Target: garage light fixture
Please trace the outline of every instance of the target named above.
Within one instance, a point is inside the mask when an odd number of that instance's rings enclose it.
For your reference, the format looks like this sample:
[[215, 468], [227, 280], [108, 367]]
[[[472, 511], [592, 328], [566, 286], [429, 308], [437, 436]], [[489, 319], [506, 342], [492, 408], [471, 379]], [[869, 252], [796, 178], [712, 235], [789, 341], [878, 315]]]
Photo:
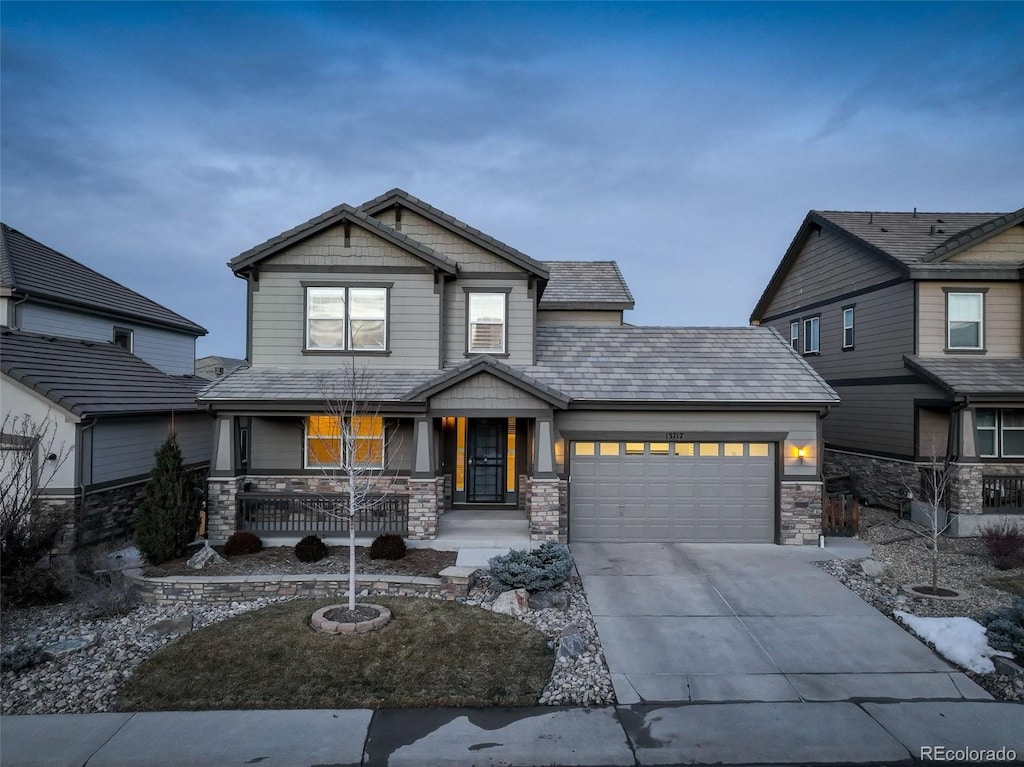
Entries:
[[807, 454], [807, 448], [802, 446], [797, 448], [796, 453], [799, 460], [800, 464], [804, 464], [804, 460]]

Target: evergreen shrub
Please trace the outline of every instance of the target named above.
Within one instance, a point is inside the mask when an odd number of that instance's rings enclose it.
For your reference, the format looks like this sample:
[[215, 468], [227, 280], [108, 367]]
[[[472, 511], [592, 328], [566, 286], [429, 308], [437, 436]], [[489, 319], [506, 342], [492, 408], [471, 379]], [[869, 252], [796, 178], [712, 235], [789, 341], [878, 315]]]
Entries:
[[490, 558], [491, 589], [503, 591], [520, 588], [524, 588], [532, 592], [553, 589], [563, 584], [572, 575], [573, 559], [568, 547], [564, 544], [549, 541], [543, 543], [533, 551], [513, 550], [506, 554]]

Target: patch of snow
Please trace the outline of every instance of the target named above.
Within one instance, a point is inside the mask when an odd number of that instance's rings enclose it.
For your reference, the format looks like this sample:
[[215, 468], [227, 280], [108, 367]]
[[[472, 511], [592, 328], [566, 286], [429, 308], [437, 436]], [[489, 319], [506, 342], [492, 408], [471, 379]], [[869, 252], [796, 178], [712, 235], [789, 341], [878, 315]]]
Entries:
[[1011, 653], [995, 650], [988, 645], [986, 628], [972, 619], [964, 617], [922, 617], [898, 610], [893, 613], [896, 618], [922, 639], [933, 644], [937, 651], [946, 658], [962, 667], [974, 672], [984, 674], [994, 673], [995, 669], [991, 656], [1013, 657]]

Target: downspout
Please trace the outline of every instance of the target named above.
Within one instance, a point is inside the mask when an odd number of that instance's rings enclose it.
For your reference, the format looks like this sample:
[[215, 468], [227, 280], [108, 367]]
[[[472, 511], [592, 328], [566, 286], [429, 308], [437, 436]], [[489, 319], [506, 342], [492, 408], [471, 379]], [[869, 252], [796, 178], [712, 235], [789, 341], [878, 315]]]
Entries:
[[25, 294], [22, 298], [11, 305], [11, 327], [15, 329], [21, 329], [18, 319], [18, 307], [29, 299], [29, 295]]
[[[77, 451], [77, 465], [76, 472], [79, 480], [78, 485], [78, 496], [79, 518], [84, 512], [84, 507], [86, 492], [86, 486], [83, 481], [84, 473], [84, 433], [95, 426], [97, 422], [97, 418], [93, 418], [79, 428], [79, 448]], [[89, 454], [91, 459], [92, 453], [91, 448]], [[76, 529], [76, 538], [78, 537]]]

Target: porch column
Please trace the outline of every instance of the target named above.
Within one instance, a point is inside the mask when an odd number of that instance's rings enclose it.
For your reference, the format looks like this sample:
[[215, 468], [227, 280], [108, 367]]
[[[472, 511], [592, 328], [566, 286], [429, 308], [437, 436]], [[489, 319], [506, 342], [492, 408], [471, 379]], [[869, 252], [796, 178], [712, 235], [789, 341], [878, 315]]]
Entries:
[[219, 416], [214, 425], [214, 438], [208, 482], [206, 532], [211, 541], [224, 541], [237, 529], [237, 511], [236, 496], [243, 479], [235, 475], [234, 418], [229, 416]]
[[434, 475], [432, 422], [431, 418], [417, 418], [414, 425], [414, 453], [409, 482], [409, 505], [408, 538], [413, 539], [432, 539], [436, 538], [440, 503], [439, 498], [443, 496], [443, 478]]
[[553, 429], [552, 421], [538, 419], [536, 423], [534, 467], [533, 477], [556, 478], [555, 465]]
[[564, 493], [563, 484], [555, 471], [553, 428], [552, 419], [538, 419], [536, 423], [535, 436], [534, 470], [527, 482], [527, 493], [526, 506], [529, 519], [530, 535], [532, 540], [565, 540], [567, 532], [565, 515], [561, 513], [563, 506], [562, 498]]
[[434, 474], [434, 465], [432, 457], [433, 440], [431, 430], [431, 420], [426, 418], [419, 418], [415, 420], [414, 431], [414, 441], [415, 451], [411, 476], [415, 478], [432, 478]]

